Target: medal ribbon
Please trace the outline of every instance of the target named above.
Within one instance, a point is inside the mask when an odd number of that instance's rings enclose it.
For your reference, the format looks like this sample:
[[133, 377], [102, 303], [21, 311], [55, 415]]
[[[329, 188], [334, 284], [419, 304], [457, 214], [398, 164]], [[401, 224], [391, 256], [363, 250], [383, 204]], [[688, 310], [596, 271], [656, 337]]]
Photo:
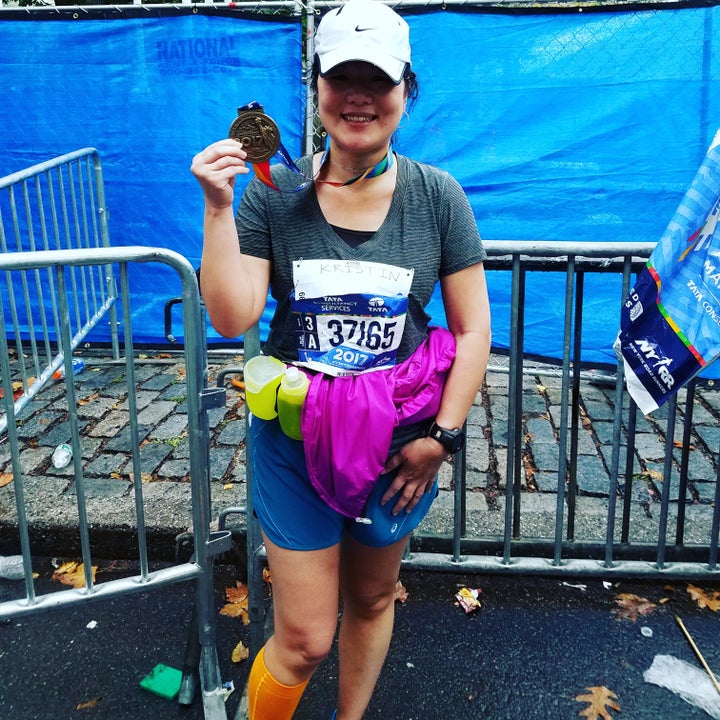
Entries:
[[[288, 169], [304, 178], [302, 182], [292, 189], [284, 190], [278, 187], [271, 178], [270, 163], [269, 159], [261, 162], [257, 162], [252, 164], [255, 175], [265, 185], [277, 191], [293, 193], [301, 191], [307, 187], [314, 181], [315, 177], [309, 177], [302, 172], [280, 140], [279, 148], [273, 157], [277, 157]], [[365, 170], [358, 175], [344, 182], [336, 181], [318, 181], [334, 187], [341, 187], [351, 185], [359, 181], [376, 177], [388, 171], [394, 164], [394, 154], [390, 146], [388, 152], [375, 166]], [[251, 101], [243, 109], [252, 110], [263, 109], [257, 101]], [[325, 149], [319, 165], [321, 169], [329, 157], [329, 149]]]

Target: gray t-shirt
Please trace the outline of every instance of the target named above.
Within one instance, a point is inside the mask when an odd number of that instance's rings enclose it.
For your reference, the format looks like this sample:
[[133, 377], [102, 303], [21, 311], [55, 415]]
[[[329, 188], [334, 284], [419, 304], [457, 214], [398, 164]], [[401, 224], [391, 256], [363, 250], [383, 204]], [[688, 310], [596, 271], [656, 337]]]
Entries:
[[[283, 193], [272, 190], [255, 178], [250, 182], [243, 197], [235, 219], [242, 253], [272, 261], [271, 293], [277, 304], [263, 351], [285, 361], [298, 360], [295, 325], [291, 311], [290, 296], [293, 289], [293, 261], [304, 259], [381, 262], [414, 270], [403, 337], [397, 355], [397, 362], [405, 361], [426, 337], [429, 317], [425, 310], [438, 279], [483, 261], [486, 257], [471, 208], [462, 187], [447, 172], [397, 155], [397, 182], [389, 211], [382, 225], [369, 240], [354, 249], [340, 238], [323, 216], [313, 184], [298, 193]], [[311, 173], [312, 159], [306, 156], [297, 163], [305, 174]], [[274, 167], [273, 172], [294, 174], [286, 167]]]

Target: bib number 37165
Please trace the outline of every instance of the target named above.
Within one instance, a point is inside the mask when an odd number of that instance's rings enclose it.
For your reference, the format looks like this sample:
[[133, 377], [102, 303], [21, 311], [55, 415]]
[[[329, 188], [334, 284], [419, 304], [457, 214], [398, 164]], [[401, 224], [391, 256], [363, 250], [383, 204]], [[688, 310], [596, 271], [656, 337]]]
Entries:
[[312, 260], [294, 263], [294, 292], [291, 299], [300, 362], [311, 368], [335, 375], [353, 374], [392, 366], [402, 337], [407, 309], [407, 300], [414, 271], [380, 263]]

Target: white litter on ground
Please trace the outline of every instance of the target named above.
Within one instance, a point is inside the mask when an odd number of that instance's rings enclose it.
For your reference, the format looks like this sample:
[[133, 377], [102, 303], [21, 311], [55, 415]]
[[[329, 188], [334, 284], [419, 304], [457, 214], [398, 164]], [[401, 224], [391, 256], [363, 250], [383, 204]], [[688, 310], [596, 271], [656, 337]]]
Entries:
[[656, 655], [651, 666], [643, 675], [645, 681], [668, 689], [690, 704], [703, 710], [716, 720], [720, 720], [720, 694], [705, 671], [670, 655]]

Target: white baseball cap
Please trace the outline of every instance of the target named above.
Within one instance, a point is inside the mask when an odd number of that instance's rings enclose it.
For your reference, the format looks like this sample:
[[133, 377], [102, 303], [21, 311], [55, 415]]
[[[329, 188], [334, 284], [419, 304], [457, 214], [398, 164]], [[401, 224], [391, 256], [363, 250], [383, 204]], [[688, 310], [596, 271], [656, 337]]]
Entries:
[[321, 20], [315, 36], [315, 52], [319, 58], [320, 74], [324, 75], [335, 66], [348, 61], [363, 61], [373, 64], [387, 74], [394, 83], [400, 84], [406, 65], [411, 64], [411, 52], [409, 40], [409, 28], [405, 20], [388, 6], [377, 0], [348, 0], [344, 5], [327, 13]]

